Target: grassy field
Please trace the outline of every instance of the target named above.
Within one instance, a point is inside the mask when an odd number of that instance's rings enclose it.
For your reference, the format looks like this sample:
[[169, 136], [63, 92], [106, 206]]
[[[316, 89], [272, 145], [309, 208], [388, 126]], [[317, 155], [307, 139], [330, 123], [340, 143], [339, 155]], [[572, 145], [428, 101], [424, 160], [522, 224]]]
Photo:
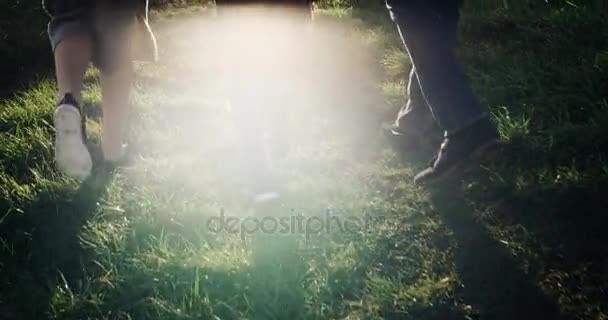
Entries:
[[[242, 133], [231, 125], [231, 110], [226, 104], [222, 81], [215, 75], [209, 10], [195, 8], [154, 13], [154, 24], [162, 48], [160, 64], [138, 66], [129, 139], [135, 164], [112, 171], [100, 168], [82, 185], [58, 174], [52, 162], [52, 114], [55, 102], [53, 80], [41, 77], [0, 100], [0, 319], [565, 319], [608, 319], [608, 220], [606, 216], [608, 176], [608, 98], [608, 20], [600, 9], [574, 5], [513, 13], [503, 5], [491, 7], [472, 2], [464, 9], [460, 54], [477, 93], [490, 110], [508, 147], [497, 161], [473, 168], [459, 184], [430, 189], [414, 186], [410, 180], [431, 155], [432, 150], [399, 150], [378, 133], [380, 122], [390, 119], [405, 100], [404, 79], [411, 65], [383, 8], [361, 10], [335, 7], [317, 11], [318, 30], [329, 30], [324, 40], [335, 45], [314, 70], [327, 81], [291, 110], [294, 145], [287, 157], [273, 168], [286, 190], [280, 203], [254, 204], [239, 190], [241, 160], [233, 146]], [[86, 95], [89, 134], [94, 152], [100, 135], [98, 74], [94, 70], [87, 74]], [[221, 218], [238, 222], [217, 230]]]

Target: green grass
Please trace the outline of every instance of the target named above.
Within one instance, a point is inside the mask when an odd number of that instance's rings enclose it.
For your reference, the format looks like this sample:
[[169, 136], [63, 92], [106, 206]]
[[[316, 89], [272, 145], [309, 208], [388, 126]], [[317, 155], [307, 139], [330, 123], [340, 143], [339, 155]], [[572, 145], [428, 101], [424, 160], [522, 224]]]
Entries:
[[[137, 165], [112, 172], [99, 170], [83, 185], [57, 174], [52, 161], [53, 81], [43, 79], [0, 103], [0, 319], [528, 319], [608, 319], [608, 293], [605, 196], [608, 173], [606, 129], [608, 118], [606, 56], [608, 47], [606, 19], [586, 9], [550, 9], [512, 14], [501, 3], [492, 7], [470, 4], [464, 13], [460, 54], [477, 93], [490, 109], [504, 139], [510, 143], [498, 161], [473, 169], [460, 184], [437, 189], [422, 189], [411, 184], [412, 175], [425, 163], [413, 159], [430, 157], [430, 149], [397, 153], [377, 133], [378, 122], [392, 118], [404, 97], [404, 82], [410, 63], [402, 52], [394, 29], [384, 11], [335, 8], [319, 12], [319, 25], [345, 26], [338, 37], [351, 38], [352, 60], [362, 68], [333, 77], [320, 92], [341, 91], [294, 113], [302, 116], [294, 129], [297, 147], [275, 169], [287, 191], [281, 205], [252, 205], [239, 191], [239, 160], [232, 146], [239, 135], [230, 125], [230, 117], [204, 51], [206, 41], [180, 41], [203, 29], [206, 11], [190, 11], [187, 21], [179, 21], [179, 9], [156, 19], [163, 61], [158, 65], [140, 66], [132, 102], [134, 108], [130, 136], [137, 160]], [[226, 216], [255, 217], [325, 217], [326, 213], [367, 222], [367, 229], [287, 234], [214, 233], [207, 226], [223, 212]], [[97, 72], [87, 75], [86, 97], [92, 142], [99, 141], [99, 91], [96, 84]], [[342, 70], [340, 55], [324, 62]]]

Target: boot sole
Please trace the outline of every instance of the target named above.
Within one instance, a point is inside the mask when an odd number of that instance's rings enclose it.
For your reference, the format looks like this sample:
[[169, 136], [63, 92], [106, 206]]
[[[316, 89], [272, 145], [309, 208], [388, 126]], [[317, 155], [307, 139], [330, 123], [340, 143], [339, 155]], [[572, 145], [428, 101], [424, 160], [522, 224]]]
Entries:
[[503, 144], [502, 140], [494, 139], [483, 144], [474, 149], [469, 156], [468, 159], [464, 159], [455, 164], [450, 168], [446, 170], [441, 174], [427, 180], [417, 182], [417, 184], [424, 185], [434, 185], [440, 183], [446, 183], [449, 181], [453, 181], [462, 176], [467, 167], [486, 161], [490, 161], [496, 159]]

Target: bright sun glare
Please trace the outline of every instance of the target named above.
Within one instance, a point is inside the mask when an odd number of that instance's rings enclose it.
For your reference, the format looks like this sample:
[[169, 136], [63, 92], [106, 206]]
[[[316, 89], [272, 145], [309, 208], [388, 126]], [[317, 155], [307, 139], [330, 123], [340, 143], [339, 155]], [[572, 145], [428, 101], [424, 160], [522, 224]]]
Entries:
[[[166, 33], [174, 36], [166, 40], [161, 57], [165, 56], [170, 70], [175, 73], [174, 83], [184, 95], [172, 99], [189, 106], [189, 112], [180, 115], [171, 107], [168, 116], [179, 124], [180, 130], [196, 145], [218, 143], [215, 154], [204, 156], [218, 158], [224, 169], [217, 170], [217, 174], [224, 174], [235, 180], [249, 180], [248, 184], [260, 187], [260, 194], [265, 195], [269, 185], [273, 184], [271, 171], [287, 156], [297, 154], [294, 150], [320, 150], [320, 144], [341, 135], [359, 137], [362, 130], [361, 122], [373, 123], [365, 111], [383, 103], [372, 68], [374, 64], [364, 43], [348, 25], [332, 23], [331, 17], [308, 19], [290, 10], [259, 8], [235, 8], [226, 11], [186, 20]], [[166, 140], [165, 153], [180, 156], [170, 150], [180, 143]], [[210, 105], [225, 105], [225, 110], [205, 111]], [[201, 100], [214, 102], [201, 106]], [[196, 174], [189, 170], [183, 176]], [[184, 152], [193, 152], [199, 147]], [[292, 161], [290, 168], [295, 169]]]

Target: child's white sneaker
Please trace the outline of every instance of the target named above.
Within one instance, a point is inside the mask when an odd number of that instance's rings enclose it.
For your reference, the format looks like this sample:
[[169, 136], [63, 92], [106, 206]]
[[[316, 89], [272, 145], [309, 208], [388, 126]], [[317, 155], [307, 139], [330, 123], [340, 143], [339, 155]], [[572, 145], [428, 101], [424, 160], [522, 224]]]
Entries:
[[54, 115], [55, 137], [55, 159], [58, 169], [66, 175], [80, 180], [84, 180], [91, 174], [92, 168], [92, 159], [85, 142], [85, 130], [84, 121], [80, 109], [76, 100], [70, 94], [66, 94], [56, 109]]

